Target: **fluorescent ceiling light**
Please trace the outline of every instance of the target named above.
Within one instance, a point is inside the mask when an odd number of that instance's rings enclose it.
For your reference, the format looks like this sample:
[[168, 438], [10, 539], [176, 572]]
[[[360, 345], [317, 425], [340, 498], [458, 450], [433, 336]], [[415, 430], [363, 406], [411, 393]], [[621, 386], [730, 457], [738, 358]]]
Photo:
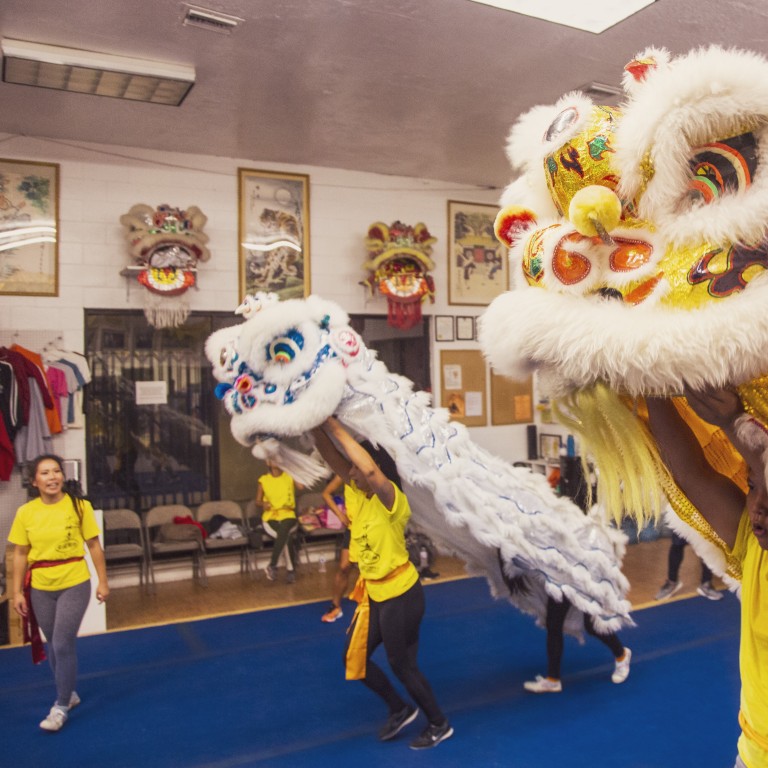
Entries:
[[598, 34], [609, 28], [655, 2], [655, 0], [472, 0], [476, 2], [570, 27]]
[[6, 82], [159, 104], [179, 106], [195, 82], [195, 72], [192, 67], [48, 45], [8, 39], [3, 39], [1, 44], [3, 56], [2, 80]]

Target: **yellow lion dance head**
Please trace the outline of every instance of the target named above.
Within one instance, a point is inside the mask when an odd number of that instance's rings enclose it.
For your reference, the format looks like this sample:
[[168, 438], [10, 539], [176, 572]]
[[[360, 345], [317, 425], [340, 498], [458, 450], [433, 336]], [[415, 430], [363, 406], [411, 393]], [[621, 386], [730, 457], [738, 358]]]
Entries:
[[[748, 413], [768, 425], [768, 247], [768, 60], [752, 52], [708, 46], [675, 58], [663, 49], [646, 49], [624, 68], [625, 102], [617, 108], [596, 105], [581, 93], [566, 94], [554, 105], [536, 107], [520, 118], [510, 133], [506, 153], [519, 175], [505, 190], [496, 224], [497, 235], [509, 246], [514, 289], [496, 299], [481, 319], [479, 339], [494, 369], [517, 379], [536, 371], [541, 388], [557, 403], [562, 420], [579, 433], [598, 470], [603, 499], [616, 517], [629, 513], [640, 520], [658, 515], [665, 493], [678, 515], [722, 550], [723, 544], [672, 483], [643, 424], [643, 395], [679, 395], [685, 386], [697, 388], [735, 386]], [[698, 422], [681, 398], [677, 401], [717, 468], [744, 483], [744, 464], [721, 433]], [[765, 441], [765, 430], [755, 429], [755, 442]]]

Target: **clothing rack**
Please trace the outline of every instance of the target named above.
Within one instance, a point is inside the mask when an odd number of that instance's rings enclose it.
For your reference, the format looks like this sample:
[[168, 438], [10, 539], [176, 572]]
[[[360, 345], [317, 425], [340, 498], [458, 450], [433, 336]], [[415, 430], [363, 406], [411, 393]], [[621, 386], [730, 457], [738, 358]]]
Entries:
[[35, 352], [42, 353], [44, 347], [51, 344], [55, 341], [61, 341], [63, 344], [63, 338], [59, 330], [53, 329], [46, 330], [28, 330], [0, 331], [0, 346], [9, 347], [15, 344]]

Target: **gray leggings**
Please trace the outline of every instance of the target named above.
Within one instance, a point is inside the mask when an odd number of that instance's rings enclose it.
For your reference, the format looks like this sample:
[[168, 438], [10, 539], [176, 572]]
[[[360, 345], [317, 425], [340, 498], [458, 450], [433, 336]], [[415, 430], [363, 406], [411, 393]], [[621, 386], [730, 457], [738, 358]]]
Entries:
[[47, 640], [47, 656], [54, 675], [57, 692], [57, 705], [68, 708], [71, 695], [74, 690], [77, 674], [76, 638], [83, 617], [91, 597], [91, 585], [89, 580], [77, 585], [63, 590], [51, 591], [31, 589], [31, 600], [36, 619]]

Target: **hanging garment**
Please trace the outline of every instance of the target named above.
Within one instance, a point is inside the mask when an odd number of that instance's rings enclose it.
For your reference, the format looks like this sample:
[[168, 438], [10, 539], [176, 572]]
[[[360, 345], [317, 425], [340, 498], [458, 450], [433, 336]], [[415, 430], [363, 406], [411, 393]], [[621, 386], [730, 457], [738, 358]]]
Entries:
[[66, 393], [61, 395], [60, 406], [60, 410], [62, 418], [62, 423], [70, 427], [74, 419], [74, 395], [81, 388], [75, 375], [73, 368], [59, 361], [53, 361], [48, 364], [48, 368], [54, 368], [60, 371], [64, 375], [66, 384]]
[[62, 398], [67, 402], [68, 393], [66, 377], [63, 371], [53, 366], [47, 365], [45, 368], [45, 374], [49, 384], [49, 388], [53, 396], [55, 410], [58, 416], [62, 429], [66, 429], [67, 425], [67, 412], [62, 410]]
[[55, 397], [51, 389], [47, 378], [45, 375], [42, 356], [38, 353], [15, 344], [10, 348], [14, 351], [22, 355], [34, 365], [40, 373], [40, 377], [36, 377], [44, 398], [45, 415], [49, 428], [51, 434], [58, 434], [62, 432], [62, 424], [55, 406]]
[[0, 481], [6, 482], [10, 480], [12, 475], [12, 471], [16, 462], [14, 447], [6, 430], [4, 421], [0, 418]]
[[17, 434], [14, 443], [17, 462], [21, 464], [32, 461], [39, 455], [52, 452], [52, 439], [46, 416], [46, 410], [42, 394], [36, 380], [29, 379], [30, 404], [28, 421]]
[[74, 375], [77, 381], [78, 385], [75, 391], [71, 393], [67, 415], [67, 422], [70, 428], [84, 428], [83, 409], [83, 388], [91, 379], [90, 369], [85, 358], [75, 353], [65, 352], [58, 362], [68, 367]]
[[21, 402], [18, 395], [18, 385], [12, 363], [0, 359], [0, 414], [8, 436], [12, 441], [22, 424], [22, 415]]

